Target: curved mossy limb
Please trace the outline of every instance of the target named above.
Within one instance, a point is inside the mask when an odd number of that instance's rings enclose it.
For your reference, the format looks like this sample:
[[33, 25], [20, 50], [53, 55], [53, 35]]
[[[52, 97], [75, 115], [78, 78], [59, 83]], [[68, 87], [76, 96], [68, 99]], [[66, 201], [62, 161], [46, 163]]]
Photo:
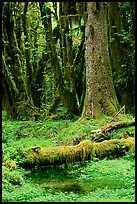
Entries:
[[126, 121], [122, 121], [116, 122], [112, 122], [101, 128], [101, 133], [105, 133], [111, 131], [111, 130], [125, 127], [130, 126], [134, 126], [135, 124], [135, 120], [130, 120]]

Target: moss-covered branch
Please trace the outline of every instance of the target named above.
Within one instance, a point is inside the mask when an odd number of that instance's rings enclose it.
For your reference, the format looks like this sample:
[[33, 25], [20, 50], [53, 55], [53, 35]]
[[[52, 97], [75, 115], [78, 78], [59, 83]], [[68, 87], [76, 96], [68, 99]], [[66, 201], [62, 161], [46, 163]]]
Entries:
[[135, 120], [130, 120], [128, 121], [122, 121], [116, 122], [112, 122], [102, 128], [101, 131], [103, 133], [105, 133], [114, 129], [116, 129], [129, 126], [135, 125]]
[[104, 126], [100, 129], [90, 131], [92, 132], [90, 133], [95, 133], [93, 136], [93, 141], [100, 142], [104, 140], [106, 140], [111, 139], [109, 135], [107, 133], [115, 129], [117, 129], [129, 126], [134, 126], [135, 124], [135, 120], [129, 120], [127, 121], [111, 122], [105, 126]]

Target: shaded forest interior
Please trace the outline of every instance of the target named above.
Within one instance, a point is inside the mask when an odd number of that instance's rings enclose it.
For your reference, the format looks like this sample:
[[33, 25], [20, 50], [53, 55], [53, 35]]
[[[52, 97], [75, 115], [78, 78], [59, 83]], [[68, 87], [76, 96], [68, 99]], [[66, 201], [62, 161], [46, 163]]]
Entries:
[[[80, 116], [88, 113], [84, 110], [90, 107], [90, 113], [94, 118], [93, 107], [95, 110], [95, 115], [102, 113], [110, 115], [119, 110], [119, 106], [125, 105], [125, 112], [134, 114], [135, 106], [134, 98], [135, 94], [134, 91], [135, 81], [134, 77], [135, 69], [135, 6], [134, 2], [105, 2], [101, 3], [95, 2], [89, 4], [86, 2], [2, 2], [2, 88], [3, 92], [2, 103], [2, 107], [6, 110], [8, 119], [17, 119], [26, 120], [34, 117], [35, 120], [42, 119], [53, 114], [59, 113], [59, 109], [63, 109], [67, 115], [61, 116], [71, 118], [75, 115]], [[116, 93], [116, 97], [109, 97], [112, 91], [108, 93], [105, 82], [101, 84], [99, 74], [108, 81], [107, 75], [111, 75], [110, 71], [103, 74], [104, 67], [101, 68], [98, 60], [98, 56], [103, 63], [109, 65], [110, 60], [114, 89]], [[117, 104], [116, 99], [117, 96], [119, 105], [115, 105], [116, 109], [109, 113], [107, 107], [111, 103]], [[101, 19], [107, 32], [107, 37], [104, 29], [100, 30], [97, 23], [102, 16], [106, 17]], [[94, 55], [93, 70], [87, 65], [89, 59], [93, 58]], [[104, 41], [108, 53], [102, 49]], [[90, 79], [95, 82], [95, 86], [91, 87]], [[96, 53], [95, 44], [98, 46], [99, 53]], [[96, 78], [91, 78], [91, 73], [95, 74]], [[89, 51], [92, 46], [94, 52], [90, 53]], [[96, 17], [90, 22], [90, 16]], [[98, 109], [103, 109], [102, 112], [97, 113]], [[99, 44], [97, 38], [101, 37]], [[100, 87], [96, 90], [99, 83]], [[91, 47], [88, 47], [91, 41]], [[98, 102], [99, 106], [95, 107]], [[93, 93], [90, 97], [90, 92]], [[104, 92], [104, 98], [102, 92]]]

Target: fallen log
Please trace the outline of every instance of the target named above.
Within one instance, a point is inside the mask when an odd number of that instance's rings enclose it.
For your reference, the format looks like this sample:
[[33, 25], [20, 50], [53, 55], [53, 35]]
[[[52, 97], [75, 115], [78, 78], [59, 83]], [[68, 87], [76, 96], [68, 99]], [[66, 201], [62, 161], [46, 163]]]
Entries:
[[92, 136], [93, 140], [93, 141], [100, 142], [104, 140], [106, 140], [111, 139], [109, 135], [107, 133], [115, 129], [123, 128], [124, 127], [131, 126], [135, 125], [135, 120], [130, 120], [126, 121], [112, 122], [108, 124], [107, 125], [102, 127], [101, 129], [93, 130], [92, 129], [91, 133], [96, 133]]
[[93, 142], [89, 140], [84, 140], [77, 145], [75, 146], [66, 146], [50, 147], [46, 148], [38, 146], [36, 146], [29, 148], [20, 160], [19, 164], [23, 167], [26, 168], [32, 168], [36, 166], [58, 165], [63, 164], [73, 163], [77, 161], [81, 161], [90, 160], [94, 157], [103, 157], [116, 154], [117, 155], [123, 155], [127, 153], [132, 146], [133, 148], [135, 141], [135, 139], [130, 137], [126, 139], [114, 139], [97, 143]]
[[25, 167], [26, 168], [31, 168], [35, 166], [36, 166], [57, 165], [71, 163], [73, 163], [77, 161], [82, 161], [91, 159], [94, 155], [94, 151], [93, 144], [90, 140], [83, 140], [82, 142], [75, 146], [64, 146], [52, 147], [46, 148], [38, 146], [31, 147], [21, 160], [21, 166]]
[[101, 133], [105, 133], [112, 130], [124, 127], [135, 125], [135, 120], [131, 120], [127, 121], [122, 121], [116, 122], [112, 122], [102, 128], [101, 129]]

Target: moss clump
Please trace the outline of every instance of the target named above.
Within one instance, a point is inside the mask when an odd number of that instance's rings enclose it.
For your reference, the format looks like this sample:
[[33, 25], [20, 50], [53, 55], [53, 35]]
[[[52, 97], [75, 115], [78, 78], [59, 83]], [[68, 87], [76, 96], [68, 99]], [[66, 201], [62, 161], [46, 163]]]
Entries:
[[11, 160], [7, 160], [3, 165], [10, 168], [15, 170], [17, 167], [16, 168], [16, 163], [15, 162]]
[[10, 169], [4, 166], [2, 166], [2, 181], [4, 181], [4, 184], [8, 184], [9, 186], [9, 184], [18, 185], [22, 185], [23, 181], [23, 179], [21, 175], [16, 171], [15, 170], [11, 171], [10, 170]]

